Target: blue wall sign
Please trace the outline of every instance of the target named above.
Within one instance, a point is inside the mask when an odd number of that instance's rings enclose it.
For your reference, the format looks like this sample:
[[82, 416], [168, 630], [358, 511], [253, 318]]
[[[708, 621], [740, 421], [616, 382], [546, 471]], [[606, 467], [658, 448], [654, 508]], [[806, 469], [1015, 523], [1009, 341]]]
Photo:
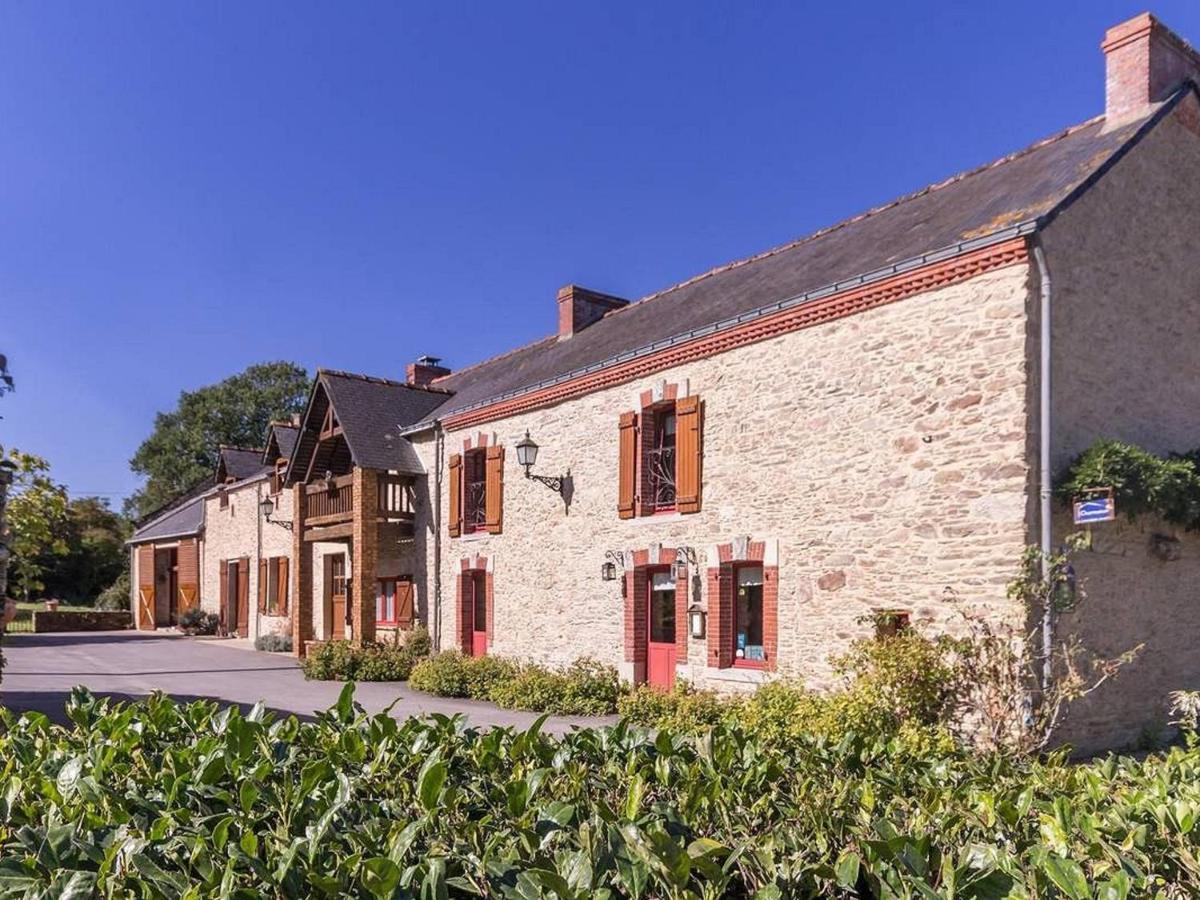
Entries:
[[1075, 502], [1074, 507], [1074, 524], [1088, 524], [1115, 520], [1115, 502], [1112, 496], [1107, 496], [1101, 496]]

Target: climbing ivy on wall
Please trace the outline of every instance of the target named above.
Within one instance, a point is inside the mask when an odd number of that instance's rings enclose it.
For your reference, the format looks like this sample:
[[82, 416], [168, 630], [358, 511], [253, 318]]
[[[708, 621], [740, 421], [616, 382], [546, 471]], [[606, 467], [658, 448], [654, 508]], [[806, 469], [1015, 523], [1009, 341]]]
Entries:
[[1109, 439], [1101, 439], [1077, 456], [1057, 480], [1056, 493], [1061, 502], [1069, 503], [1085, 495], [1091, 488], [1112, 487], [1118, 512], [1132, 520], [1149, 513], [1189, 530], [1200, 530], [1200, 450], [1159, 456], [1135, 445]]

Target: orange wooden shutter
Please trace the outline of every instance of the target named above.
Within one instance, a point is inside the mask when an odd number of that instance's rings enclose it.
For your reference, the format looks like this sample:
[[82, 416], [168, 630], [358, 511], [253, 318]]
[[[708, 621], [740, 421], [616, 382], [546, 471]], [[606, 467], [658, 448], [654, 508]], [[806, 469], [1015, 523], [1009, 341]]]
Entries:
[[486, 449], [486, 530], [491, 534], [498, 534], [502, 532], [503, 516], [503, 470], [505, 450], [501, 445]]
[[462, 457], [460, 453], [450, 454], [448, 467], [449, 489], [449, 537], [458, 537], [461, 533], [463, 513], [462, 506]]
[[222, 559], [219, 564], [219, 602], [220, 606], [219, 613], [220, 620], [223, 625], [226, 621], [227, 611], [229, 598], [228, 595], [228, 561]]
[[679, 399], [676, 404], [676, 476], [677, 510], [681, 513], [695, 513], [701, 509], [702, 455], [702, 404], [700, 398], [694, 395]]
[[199, 572], [199, 558], [197, 540], [193, 538], [184, 538], [180, 542], [177, 554], [177, 560], [179, 604], [179, 610], [180, 614], [193, 608], [196, 604], [198, 596]]
[[414, 587], [412, 581], [404, 578], [397, 580], [395, 591], [396, 615], [398, 626], [402, 629], [408, 629], [412, 627], [414, 618]]
[[287, 556], [278, 558], [278, 581], [277, 596], [278, 610], [280, 615], [288, 615], [289, 583], [289, 560]]
[[621, 414], [619, 421], [618, 499], [618, 507], [619, 517], [623, 519], [635, 517], [636, 481], [636, 437], [637, 415], [633, 411]]
[[156, 629], [155, 612], [155, 592], [154, 569], [155, 549], [153, 544], [148, 544], [138, 547], [138, 628], [142, 630], [152, 630]]
[[267, 590], [269, 578], [269, 565], [267, 559], [263, 558], [259, 561], [258, 584], [257, 592], [258, 598], [258, 606], [260, 613], [267, 613], [268, 604], [268, 597]]

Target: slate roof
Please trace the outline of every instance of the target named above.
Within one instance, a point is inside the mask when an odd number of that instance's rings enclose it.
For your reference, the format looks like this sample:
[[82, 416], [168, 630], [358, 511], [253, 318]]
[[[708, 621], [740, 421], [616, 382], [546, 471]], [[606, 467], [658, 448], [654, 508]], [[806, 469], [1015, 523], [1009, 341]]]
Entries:
[[239, 481], [260, 474], [265, 470], [262, 459], [264, 450], [260, 449], [239, 448], [223, 446], [219, 448], [220, 458], [220, 466], [227, 476]]
[[433, 386], [455, 392], [427, 421], [536, 388], [588, 368], [603, 368], [621, 355], [850, 280], [874, 274], [968, 242], [982, 244], [1029, 232], [1105, 169], [1148, 126], [1147, 119], [1135, 120], [1105, 133], [1101, 116], [990, 164], [959, 175], [794, 242], [712, 270], [611, 313], [563, 342], [552, 336], [436, 380]]
[[275, 439], [281, 456], [289, 458], [293, 452], [299, 432], [299, 427], [295, 425], [280, 423], [274, 423], [273, 427]]
[[136, 544], [157, 540], [197, 535], [204, 525], [204, 502], [208, 493], [196, 496], [163, 514], [149, 521], [135, 531], [127, 543]]
[[293, 454], [289, 478], [303, 466], [312, 452], [320, 422], [311, 420], [324, 413], [315, 409], [314, 400], [318, 399], [317, 386], [321, 387], [333, 406], [354, 464], [363, 467], [423, 476], [425, 472], [410, 442], [401, 436], [400, 429], [424, 418], [447, 399], [446, 393], [401, 382], [327, 369], [319, 369], [313, 395]]
[[[300, 427], [289, 422], [272, 422], [268, 427], [266, 446], [262, 454], [261, 462], [265, 465], [273, 466], [278, 457], [290, 459], [294, 451]], [[276, 451], [275, 455], [271, 453], [273, 445]]]

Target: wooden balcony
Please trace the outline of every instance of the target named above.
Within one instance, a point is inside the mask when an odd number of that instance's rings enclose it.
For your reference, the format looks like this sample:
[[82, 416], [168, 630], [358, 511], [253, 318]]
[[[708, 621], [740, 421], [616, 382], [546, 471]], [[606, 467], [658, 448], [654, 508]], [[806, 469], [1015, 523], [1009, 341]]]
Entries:
[[[372, 509], [358, 509], [361, 504], [356, 502], [355, 478], [354, 473], [335, 477], [330, 481], [321, 480], [305, 486], [305, 513], [303, 517], [303, 532], [306, 540], [343, 539], [349, 536], [356, 515], [379, 524], [399, 524], [410, 527], [415, 517], [412, 477], [377, 473], [377, 498]], [[370, 504], [370, 491], [365, 491], [365, 501]], [[371, 472], [362, 472], [363, 477], [371, 477]]]
[[306, 505], [305, 526], [318, 527], [352, 521], [354, 511], [354, 497], [353, 474], [335, 477], [331, 482], [320, 481], [305, 486]]

